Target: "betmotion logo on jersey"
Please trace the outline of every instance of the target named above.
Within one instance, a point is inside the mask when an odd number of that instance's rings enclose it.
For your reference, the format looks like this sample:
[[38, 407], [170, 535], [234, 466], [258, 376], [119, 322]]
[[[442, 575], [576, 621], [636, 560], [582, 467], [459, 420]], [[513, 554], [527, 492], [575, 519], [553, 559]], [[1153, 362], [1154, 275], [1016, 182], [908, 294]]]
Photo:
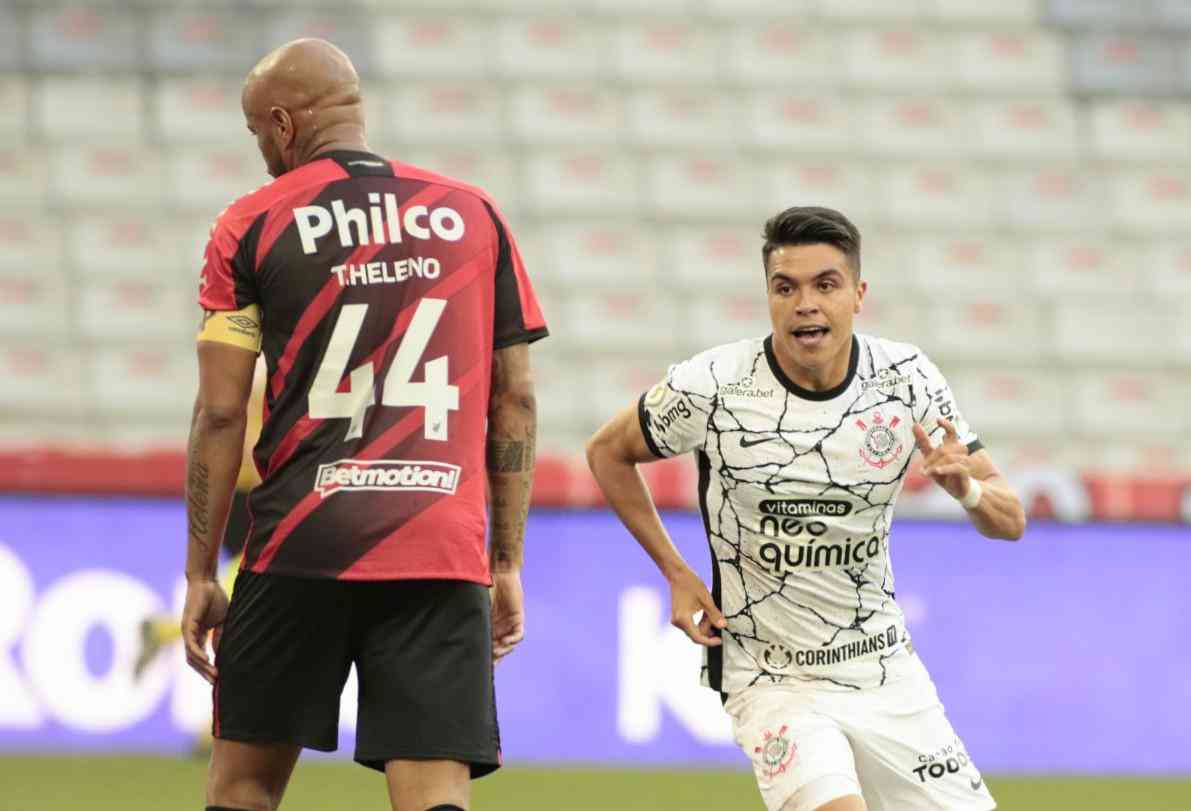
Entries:
[[419, 240], [428, 240], [433, 236], [448, 242], [458, 242], [465, 234], [465, 224], [461, 215], [454, 209], [444, 206], [431, 209], [421, 205], [410, 206], [401, 212], [395, 194], [386, 193], [382, 196], [378, 193], [370, 193], [367, 198], [371, 204], [367, 209], [346, 207], [342, 200], [331, 200], [330, 209], [316, 204], [292, 209], [303, 252], [308, 255], [316, 253], [318, 240], [328, 235], [335, 227], [341, 247], [374, 244], [378, 245], [402, 243], [404, 234]]
[[318, 466], [315, 489], [323, 499], [340, 491], [417, 491], [455, 494], [462, 469], [456, 465], [433, 461], [387, 460], [354, 460], [348, 459]]

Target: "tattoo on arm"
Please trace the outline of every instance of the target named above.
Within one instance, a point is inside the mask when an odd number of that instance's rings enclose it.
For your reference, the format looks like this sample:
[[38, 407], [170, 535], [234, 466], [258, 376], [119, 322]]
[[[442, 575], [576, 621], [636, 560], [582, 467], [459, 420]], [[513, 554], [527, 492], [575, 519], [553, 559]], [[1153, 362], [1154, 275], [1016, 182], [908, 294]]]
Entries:
[[495, 439], [490, 439], [487, 445], [487, 469], [493, 473], [511, 473], [525, 471], [526, 443], [519, 441]]
[[205, 552], [210, 549], [209, 528], [209, 469], [207, 465], [194, 458], [192, 454], [188, 479], [188, 520], [189, 536], [192, 542]]

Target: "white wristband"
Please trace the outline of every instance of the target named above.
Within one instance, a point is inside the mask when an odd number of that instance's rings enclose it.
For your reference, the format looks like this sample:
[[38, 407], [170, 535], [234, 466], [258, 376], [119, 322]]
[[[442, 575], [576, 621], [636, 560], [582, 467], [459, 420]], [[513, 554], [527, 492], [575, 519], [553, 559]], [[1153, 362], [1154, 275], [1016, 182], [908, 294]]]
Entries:
[[967, 510], [971, 510], [977, 507], [983, 495], [983, 488], [979, 481], [969, 476], [969, 488], [967, 494], [961, 499], [959, 499], [960, 504]]

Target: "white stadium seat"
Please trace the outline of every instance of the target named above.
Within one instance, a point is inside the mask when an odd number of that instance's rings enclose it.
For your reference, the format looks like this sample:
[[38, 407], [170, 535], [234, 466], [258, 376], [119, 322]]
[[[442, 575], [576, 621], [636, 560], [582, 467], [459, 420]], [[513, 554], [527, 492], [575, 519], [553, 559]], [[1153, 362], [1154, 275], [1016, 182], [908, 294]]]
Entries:
[[1154, 160], [1191, 161], [1191, 107], [1185, 104], [1169, 103], [1140, 99], [1121, 99], [1094, 101], [1090, 108], [1090, 145], [1097, 157], [1116, 160], [1150, 161]]
[[887, 90], [910, 91], [935, 89], [946, 84], [946, 78], [953, 69], [946, 59], [946, 36], [908, 26], [904, 27], [866, 29], [850, 31], [842, 35], [841, 50], [834, 58], [837, 65], [842, 57], [843, 73], [847, 81], [860, 86]]
[[142, 347], [105, 347], [94, 349], [85, 359], [87, 374], [95, 407], [100, 413], [126, 418], [147, 416], [176, 417], [182, 427], [192, 407], [197, 384], [196, 360], [193, 352], [183, 352], [172, 346], [153, 345]]
[[756, 284], [738, 292], [713, 295], [697, 292], [687, 298], [686, 318], [682, 320], [684, 330], [695, 345], [701, 347], [709, 347], [753, 337], [765, 336], [772, 331], [768, 311], [765, 291], [758, 279]]
[[636, 82], [676, 80], [689, 83], [715, 80], [720, 74], [720, 58], [722, 47], [718, 33], [713, 27], [701, 27], [693, 22], [666, 20], [622, 24], [615, 33], [614, 50], [617, 70], [622, 78]]
[[71, 222], [65, 232], [74, 267], [83, 273], [97, 277], [133, 277], [149, 279], [168, 280], [176, 276], [171, 266], [175, 261], [172, 254], [174, 233], [152, 214], [134, 215], [80, 216]]
[[766, 293], [761, 258], [761, 225], [759, 221], [755, 226], [712, 226], [705, 228], [678, 228], [671, 231], [665, 238], [665, 255], [662, 261], [661, 274], [672, 287], [682, 286], [692, 290], [703, 291], [709, 296], [752, 291], [761, 297]]
[[919, 290], [932, 294], [996, 293], [1010, 300], [1033, 282], [1033, 277], [1023, 272], [1018, 240], [984, 232], [966, 234], [924, 235], [912, 239], [907, 247], [908, 274]]
[[647, 185], [646, 192], [652, 212], [657, 215], [682, 219], [692, 218], [722, 220], [726, 217], [749, 219], [766, 213], [765, 202], [757, 199], [754, 166], [733, 153], [708, 152], [700, 150], [697, 154], [683, 155], [670, 153], [658, 155], [648, 162], [646, 171]]
[[242, 81], [187, 78], [160, 78], [153, 91], [156, 131], [167, 141], [181, 143], [227, 141], [250, 142], [252, 137], [247, 128], [241, 106]]
[[790, 91], [752, 93], [748, 101], [750, 141], [766, 148], [796, 150], [801, 153], [810, 152], [830, 152], [847, 153], [853, 150], [857, 141], [853, 105], [839, 98], [838, 94]]
[[1000, 0], [995, 3], [990, 3], [985, 0], [925, 0], [928, 13], [941, 22], [967, 25], [973, 27], [990, 24], [1029, 26], [1036, 25], [1039, 18], [1039, 3], [1046, 0]]
[[25, 23], [25, 14], [7, 4], [0, 7], [0, 70], [11, 71], [17, 71], [25, 66], [26, 47], [28, 38], [28, 29]]
[[197, 307], [187, 308], [183, 303], [181, 290], [171, 283], [146, 279], [110, 279], [95, 278], [76, 284], [76, 318], [82, 339], [89, 341], [148, 339], [155, 341], [162, 339], [180, 339], [197, 328], [197, 319], [190, 316], [197, 311]]
[[566, 333], [560, 335], [561, 343], [574, 350], [599, 346], [601, 352], [668, 351], [678, 345], [680, 332], [685, 332], [689, 325], [684, 324], [680, 309], [672, 299], [653, 286], [638, 285], [615, 288], [604, 287], [569, 287], [561, 307], [553, 317], [557, 323], [567, 325]]
[[40, 339], [26, 342], [6, 341], [0, 343], [0, 376], [6, 383], [0, 387], [0, 406], [6, 410], [38, 415], [76, 413], [80, 410], [84, 401], [84, 387], [81, 383], [81, 364], [77, 355], [71, 350], [50, 347]]
[[[665, 283], [687, 285], [693, 282], [682, 267], [674, 266], [660, 266], [657, 235], [645, 227], [623, 222], [585, 223], [577, 224], [558, 224], [536, 234], [541, 246], [543, 265], [532, 265], [529, 269], [532, 278], [547, 277], [557, 284], [568, 286], [616, 286], [636, 284], [660, 285]], [[525, 261], [531, 261], [527, 252]]]
[[1122, 291], [1118, 296], [1110, 300], [1099, 297], [1091, 299], [1065, 296], [1054, 303], [1055, 314], [1054, 337], [1055, 348], [1063, 360], [1073, 364], [1098, 364], [1115, 363], [1136, 367], [1161, 366], [1170, 362], [1170, 355], [1157, 351], [1141, 351], [1142, 347], [1154, 349], [1168, 344], [1177, 329], [1175, 310], [1159, 305], [1142, 306], [1148, 299], [1129, 295], [1129, 291]]
[[[689, 16], [691, 11], [697, 11], [702, 0], [655, 0], [647, 4], [642, 3], [638, 0], [581, 0], [573, 4], [579, 8], [602, 14], [613, 14], [629, 16], [638, 15], [650, 17], [669, 16]], [[486, 0], [500, 6], [504, 0]]]
[[97, 138], [118, 139], [128, 144], [141, 141], [145, 122], [141, 81], [132, 78], [54, 77], [42, 80], [38, 85], [35, 105], [37, 130], [50, 139], [91, 141]]
[[486, 76], [496, 66], [492, 47], [493, 29], [488, 22], [468, 17], [447, 16], [440, 13], [434, 16], [378, 17], [375, 26], [375, 47], [379, 68], [385, 74], [401, 81], [431, 77], [439, 80], [450, 77]]
[[[841, 79], [838, 61], [839, 40], [833, 29], [817, 26], [807, 26], [785, 21], [771, 21], [762, 23], [735, 26], [727, 32], [727, 73], [735, 80], [762, 87], [768, 85], [786, 92], [804, 92], [807, 87], [836, 87]], [[789, 88], [789, 77], [797, 77], [797, 88]]]
[[1149, 269], [1149, 280], [1150, 290], [1164, 300], [1175, 300], [1184, 301], [1191, 300], [1191, 239], [1177, 239], [1148, 241], [1140, 259], [1140, 264]]
[[666, 377], [668, 366], [685, 358], [676, 353], [668, 357], [643, 358], [639, 356], [610, 354], [595, 360], [583, 369], [584, 386], [580, 390], [585, 393], [587, 419], [592, 426], [596, 427], [624, 409], [635, 405], [641, 396], [654, 385]]
[[51, 190], [58, 204], [68, 208], [105, 207], [118, 204], [123, 207], [147, 207], [161, 205], [164, 183], [160, 154], [155, 151], [131, 145], [113, 144], [78, 144], [61, 147], [55, 150], [51, 181]]
[[193, 72], [206, 78], [213, 70], [240, 78], [264, 55], [259, 45], [259, 36], [254, 17], [222, 11], [207, 11], [196, 9], [175, 9], [156, 13], [149, 22], [148, 37], [148, 56], [150, 65], [165, 71]]
[[981, 170], [964, 164], [948, 163], [907, 163], [888, 165], [876, 178], [879, 187], [874, 190], [871, 185], [862, 186], [858, 191], [866, 197], [879, 215], [891, 223], [914, 228], [933, 227], [985, 227], [993, 223], [994, 215], [988, 180]]
[[931, 308], [928, 320], [932, 346], [937, 347], [936, 352], [962, 361], [1025, 362], [1048, 355], [1049, 325], [1045, 309], [1026, 296], [1014, 299], [998, 296], [955, 295]]
[[368, 78], [377, 68], [374, 52], [375, 37], [369, 19], [363, 15], [350, 13], [334, 13], [329, 9], [325, 11], [287, 9], [282, 14], [264, 16], [265, 27], [257, 49], [263, 54], [290, 41], [301, 38], [321, 38], [333, 43], [349, 55], [358, 72]]
[[25, 140], [29, 136], [30, 105], [31, 93], [30, 82], [22, 75], [0, 75], [0, 137], [6, 141], [17, 142]]
[[0, 275], [0, 339], [43, 339], [51, 342], [60, 341], [70, 333], [69, 293], [64, 275], [35, 265], [22, 275]]
[[1113, 33], [1084, 33], [1075, 36], [1071, 46], [1072, 78], [1075, 90], [1094, 93], [1125, 93], [1137, 95], [1173, 92], [1176, 88], [1178, 53], [1175, 41], [1164, 37]]
[[628, 99], [630, 137], [634, 143], [647, 147], [681, 147], [685, 146], [730, 147], [742, 140], [740, 126], [743, 111], [739, 106], [737, 98], [724, 93], [709, 92], [706, 88], [670, 88], [638, 91]]
[[531, 155], [526, 162], [525, 204], [539, 212], [600, 214], [604, 216], [617, 216], [636, 211], [638, 200], [638, 175], [634, 161], [617, 152], [579, 151], [572, 150], [563, 152], [542, 152]]
[[1020, 230], [1029, 232], [1066, 231], [1072, 232], [1098, 227], [1105, 215], [1102, 183], [1079, 165], [1065, 163], [1043, 165], [1033, 169], [999, 172], [995, 182], [995, 198], [1000, 204], [999, 218]]
[[1063, 100], [1039, 98], [984, 101], [967, 105], [964, 112], [969, 124], [964, 139], [973, 153], [982, 157], [1027, 158], [1071, 158], [1079, 155], [1081, 139], [1076, 115], [1071, 105]]
[[170, 200], [177, 207], [198, 212], [209, 212], [212, 218], [233, 202], [271, 181], [263, 160], [250, 141], [233, 146], [179, 147], [167, 156]]
[[474, 149], [463, 147], [454, 148], [445, 146], [389, 150], [385, 153], [389, 158], [417, 166], [480, 188], [489, 194], [506, 217], [513, 217], [517, 208], [525, 203], [525, 192], [512, 156], [498, 149]]
[[139, 66], [139, 47], [136, 16], [124, 8], [80, 5], [54, 6], [35, 10], [31, 17], [29, 46], [31, 62], [38, 68], [48, 70], [132, 70]]
[[1123, 4], [1114, 0], [1048, 0], [1046, 16], [1047, 22], [1074, 29], [1122, 30], [1140, 24], [1144, 25], [1148, 20], [1148, 3]]
[[875, 213], [873, 197], [874, 171], [863, 163], [825, 159], [820, 161], [794, 160], [764, 162], [759, 170], [768, 184], [768, 207], [762, 213], [764, 218], [792, 206], [824, 206], [839, 210], [860, 227], [863, 234], [866, 218]]
[[912, 296], [904, 296], [896, 287], [889, 285], [874, 285], [863, 300], [861, 313], [855, 317], [854, 328], [856, 332], [889, 340], [913, 344], [930, 353], [935, 349], [923, 309]]
[[526, 143], [573, 144], [613, 144], [620, 138], [625, 122], [624, 104], [621, 95], [610, 88], [599, 84], [531, 84], [520, 87], [512, 94], [509, 105], [511, 135], [515, 140]]
[[[774, 6], [772, 0], [703, 0], [705, 11], [709, 16], [718, 19], [726, 18], [730, 21], [755, 18], [771, 19], [774, 15]], [[783, 14], [793, 17], [800, 17], [812, 15], [816, 8], [817, 0], [787, 0], [781, 7]]]
[[[978, 434], [1004, 435], [1045, 439], [1070, 432], [1069, 416], [1072, 404], [1068, 386], [1063, 378], [1048, 370], [998, 364], [994, 369], [976, 371], [972, 370], [949, 373], [946, 365], [941, 369], [951, 386], [961, 412]], [[990, 447], [990, 453], [998, 463], [1004, 464], [997, 447]]]
[[1129, 261], [1129, 250], [1120, 248], [1119, 241], [1112, 237], [1080, 236], [1046, 238], [1029, 241], [1022, 246], [1023, 265], [1034, 288], [1058, 300], [1070, 295], [1103, 296], [1109, 301], [1137, 286], [1139, 265], [1144, 266], [1144, 262]]
[[[604, 78], [609, 74], [611, 49], [609, 38], [610, 33], [606, 26], [584, 22], [574, 17], [533, 17], [500, 21], [497, 25], [495, 47], [498, 71], [506, 76], [520, 78]], [[484, 46], [491, 49], [494, 43], [489, 43]]]
[[952, 35], [949, 45], [949, 63], [946, 67], [949, 84], [968, 90], [982, 90], [999, 92], [1053, 94], [1064, 92], [1067, 79], [1064, 45], [1057, 35], [1039, 30], [989, 30], [985, 31], [967, 31]]
[[386, 117], [384, 123], [389, 134], [405, 143], [422, 142], [432, 144], [500, 142], [504, 136], [501, 125], [503, 101], [502, 95], [491, 85], [461, 82], [452, 84], [436, 83], [402, 83], [384, 98]]
[[38, 212], [15, 208], [11, 210], [0, 209], [0, 277], [21, 277], [32, 274], [56, 275], [62, 266], [63, 244], [61, 223], [55, 217]]
[[1148, 435], [1168, 440], [1185, 435], [1187, 424], [1186, 409], [1180, 407], [1189, 395], [1186, 386], [1175, 384], [1166, 373], [1141, 373], [1126, 371], [1108, 373], [1098, 371], [1078, 374], [1072, 382], [1074, 430], [1088, 435], [1096, 441], [1103, 441], [1106, 437], [1116, 440]]
[[879, 156], [893, 156], [920, 157], [925, 153], [945, 158], [961, 151], [967, 146], [960, 133], [961, 112], [955, 103], [942, 97], [920, 96], [878, 96], [861, 103], [855, 103], [856, 109], [854, 125], [859, 135], [861, 149]]
[[0, 147], [0, 205], [10, 209], [35, 209], [45, 202], [47, 192], [47, 180], [50, 173], [48, 157], [44, 150], [15, 145], [11, 143], [2, 143]]
[[816, 0], [814, 6], [819, 16], [833, 24], [840, 23], [866, 24], [872, 21], [888, 21], [900, 23], [911, 23], [926, 14], [930, 0], [900, 0], [892, 3], [887, 0], [850, 0], [842, 3], [837, 0]]
[[1112, 192], [1112, 208], [1115, 222], [1127, 230], [1144, 233], [1185, 233], [1191, 226], [1191, 173], [1184, 168], [1173, 167], [1139, 170], [1126, 170], [1114, 173], [1109, 179]]

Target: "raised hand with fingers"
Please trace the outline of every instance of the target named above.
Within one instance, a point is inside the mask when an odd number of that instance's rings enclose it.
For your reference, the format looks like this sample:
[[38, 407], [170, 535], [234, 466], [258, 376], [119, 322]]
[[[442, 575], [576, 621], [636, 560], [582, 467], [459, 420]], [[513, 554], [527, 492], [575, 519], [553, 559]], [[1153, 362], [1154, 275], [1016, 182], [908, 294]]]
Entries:
[[[671, 625], [683, 631], [695, 643], [708, 647], [714, 647], [722, 644], [722, 640], [716, 632], [727, 627], [727, 621], [715, 603], [709, 591], [697, 575], [689, 569], [684, 569], [670, 579], [672, 611], [671, 616]], [[699, 611], [703, 613], [697, 623], [694, 618]]]
[[954, 498], [961, 501], [968, 496], [973, 481], [969, 459], [970, 455], [968, 449], [959, 439], [956, 429], [950, 421], [940, 418], [937, 423], [944, 431], [943, 441], [937, 446], [933, 446], [925, 429], [919, 424], [914, 425], [913, 430], [917, 447], [924, 456], [923, 473], [929, 476]]

